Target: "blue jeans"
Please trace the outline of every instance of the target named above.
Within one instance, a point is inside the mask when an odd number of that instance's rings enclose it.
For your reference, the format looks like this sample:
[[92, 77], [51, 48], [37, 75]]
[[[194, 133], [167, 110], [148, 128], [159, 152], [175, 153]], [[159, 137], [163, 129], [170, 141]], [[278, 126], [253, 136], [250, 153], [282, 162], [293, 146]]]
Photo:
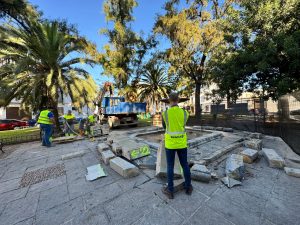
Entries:
[[187, 159], [187, 148], [181, 149], [168, 149], [166, 148], [167, 168], [167, 173], [168, 187], [169, 191], [173, 193], [174, 191], [174, 185], [173, 181], [174, 177], [174, 171], [175, 155], [177, 151], [177, 153], [181, 166], [183, 170], [185, 181], [185, 189], [189, 188], [191, 185], [191, 175], [190, 170]]
[[51, 145], [50, 138], [52, 134], [52, 125], [50, 124], [40, 124], [40, 127], [42, 131], [42, 145], [45, 146], [50, 147]]

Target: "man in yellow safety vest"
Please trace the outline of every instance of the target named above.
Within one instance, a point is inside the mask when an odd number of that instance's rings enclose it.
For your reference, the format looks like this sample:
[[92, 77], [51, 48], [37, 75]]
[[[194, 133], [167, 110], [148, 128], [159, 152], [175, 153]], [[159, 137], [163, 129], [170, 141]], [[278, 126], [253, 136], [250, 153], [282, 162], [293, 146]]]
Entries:
[[65, 135], [71, 136], [70, 135], [73, 133], [74, 129], [74, 124], [76, 119], [74, 113], [73, 115], [71, 110], [68, 110], [68, 113], [64, 115], [65, 125]]
[[97, 116], [97, 114], [93, 113], [95, 114], [90, 115], [89, 117], [88, 115], [87, 122], [87, 126], [86, 130], [88, 134], [89, 137], [93, 137], [93, 134], [94, 136], [92, 129], [91, 131], [91, 126], [95, 125]]
[[51, 147], [50, 136], [51, 138], [54, 121], [54, 115], [51, 111], [51, 109], [45, 109], [41, 111], [39, 115], [38, 122], [40, 125], [40, 126], [42, 133], [42, 146]]
[[167, 163], [167, 175], [168, 185], [167, 187], [163, 187], [162, 191], [168, 198], [173, 199], [174, 197], [174, 185], [173, 180], [174, 174], [174, 170], [175, 154], [177, 153], [181, 166], [183, 170], [185, 181], [185, 188], [186, 194], [191, 195], [193, 190], [191, 183], [191, 175], [190, 170], [187, 159], [187, 136], [185, 128], [186, 123], [189, 116], [188, 112], [178, 107], [179, 98], [177, 93], [172, 92], [169, 97], [170, 108], [162, 113], [163, 119], [163, 126], [165, 130], [165, 144]]

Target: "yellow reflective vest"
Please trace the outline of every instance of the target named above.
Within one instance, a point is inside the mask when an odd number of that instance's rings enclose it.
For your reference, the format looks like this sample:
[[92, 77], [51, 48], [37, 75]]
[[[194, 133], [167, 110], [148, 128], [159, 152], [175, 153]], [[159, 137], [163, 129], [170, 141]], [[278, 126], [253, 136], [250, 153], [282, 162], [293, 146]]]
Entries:
[[44, 110], [42, 111], [41, 111], [38, 119], [38, 123], [41, 124], [53, 124], [51, 120], [49, 119], [48, 114], [51, 112], [48, 110]]
[[75, 115], [74, 114], [68, 115], [70, 114], [66, 114], [65, 116], [64, 114], [64, 119], [67, 120], [71, 120], [75, 119]]
[[88, 118], [88, 120], [90, 123], [94, 123], [95, 121], [94, 115], [90, 115]]
[[187, 148], [187, 135], [185, 130], [185, 126], [189, 115], [187, 111], [182, 109], [177, 106], [173, 106], [163, 113], [163, 118], [166, 126], [165, 137], [165, 147], [168, 149], [176, 149]]

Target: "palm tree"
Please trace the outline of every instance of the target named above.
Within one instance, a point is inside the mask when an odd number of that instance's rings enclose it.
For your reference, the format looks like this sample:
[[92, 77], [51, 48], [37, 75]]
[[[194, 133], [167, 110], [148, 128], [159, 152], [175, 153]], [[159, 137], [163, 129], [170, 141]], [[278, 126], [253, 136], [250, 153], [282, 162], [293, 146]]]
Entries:
[[142, 76], [140, 81], [138, 85], [139, 93], [140, 100], [144, 100], [149, 101], [151, 105], [156, 107], [157, 110], [157, 108], [159, 100], [167, 97], [167, 94], [170, 90], [170, 81], [163, 68], [160, 68], [158, 65], [152, 64], [146, 66], [145, 74]]
[[80, 107], [86, 104], [91, 104], [95, 97], [97, 88], [93, 79], [88, 73], [80, 64], [87, 64], [92, 65], [96, 62], [85, 55], [87, 47], [91, 46], [85, 39], [77, 35], [73, 28], [69, 30], [65, 23], [54, 21], [51, 22], [47, 21], [40, 22], [36, 21], [30, 21], [28, 28], [29, 30], [7, 24], [0, 27], [0, 63], [2, 62], [0, 69], [0, 83], [7, 86], [4, 96], [4, 105], [8, 105], [13, 99], [20, 99], [23, 106], [29, 106], [35, 111], [48, 104], [54, 107], [54, 114], [58, 125], [58, 111], [57, 109], [59, 97], [69, 96], [76, 107]]

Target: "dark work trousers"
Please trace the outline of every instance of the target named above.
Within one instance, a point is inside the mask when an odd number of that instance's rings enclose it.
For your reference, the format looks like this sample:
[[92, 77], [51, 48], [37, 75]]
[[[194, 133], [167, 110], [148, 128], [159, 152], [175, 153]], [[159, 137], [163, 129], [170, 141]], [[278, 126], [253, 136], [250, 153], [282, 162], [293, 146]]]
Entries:
[[174, 181], [173, 183], [174, 176], [174, 172], [175, 154], [177, 153], [181, 166], [183, 170], [185, 181], [185, 189], [189, 188], [191, 185], [191, 175], [190, 170], [187, 159], [187, 148], [179, 149], [168, 149], [166, 148], [167, 168], [167, 173], [168, 187], [169, 191], [173, 193], [174, 191]]

